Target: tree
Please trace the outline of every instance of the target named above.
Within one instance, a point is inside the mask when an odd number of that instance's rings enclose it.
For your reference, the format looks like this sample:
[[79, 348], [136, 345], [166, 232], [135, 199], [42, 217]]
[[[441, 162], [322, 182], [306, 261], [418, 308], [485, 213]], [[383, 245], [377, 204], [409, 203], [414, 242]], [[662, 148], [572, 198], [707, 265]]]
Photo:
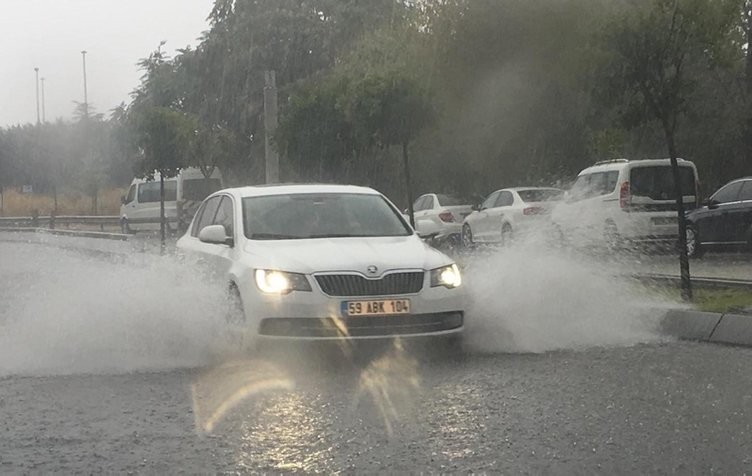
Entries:
[[635, 125], [656, 119], [661, 126], [672, 167], [679, 228], [680, 265], [683, 297], [690, 300], [692, 295], [686, 244], [686, 224], [677, 157], [676, 134], [679, 120], [690, 106], [688, 99], [696, 88], [695, 73], [714, 67], [722, 56], [721, 47], [726, 44], [723, 40], [733, 29], [734, 2], [694, 0], [652, 0], [630, 5], [607, 26], [603, 46], [614, 53], [605, 64], [607, 95], [619, 98], [624, 107], [622, 115], [626, 122]]
[[397, 74], [368, 76], [354, 83], [348, 92], [346, 114], [352, 126], [354, 141], [358, 148], [365, 150], [375, 147], [401, 146], [409, 215], [411, 223], [414, 227], [413, 193], [408, 152], [410, 143], [433, 121], [435, 113], [426, 93], [413, 79]]

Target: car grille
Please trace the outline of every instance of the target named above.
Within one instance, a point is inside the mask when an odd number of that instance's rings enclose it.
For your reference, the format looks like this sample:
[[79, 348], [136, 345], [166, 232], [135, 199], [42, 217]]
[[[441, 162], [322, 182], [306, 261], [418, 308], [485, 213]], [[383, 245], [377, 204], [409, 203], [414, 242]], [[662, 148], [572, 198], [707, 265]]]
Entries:
[[418, 293], [423, 288], [424, 272], [401, 272], [388, 274], [379, 279], [368, 279], [359, 275], [342, 274], [330, 275], [319, 275], [315, 277], [323, 292], [329, 296], [340, 297], [365, 296], [397, 295]]
[[377, 316], [345, 317], [337, 319], [327, 318], [268, 318], [261, 321], [258, 334], [265, 336], [308, 338], [326, 338], [371, 337], [422, 334], [449, 331], [462, 328], [465, 320], [462, 311], [440, 313], [398, 316]]

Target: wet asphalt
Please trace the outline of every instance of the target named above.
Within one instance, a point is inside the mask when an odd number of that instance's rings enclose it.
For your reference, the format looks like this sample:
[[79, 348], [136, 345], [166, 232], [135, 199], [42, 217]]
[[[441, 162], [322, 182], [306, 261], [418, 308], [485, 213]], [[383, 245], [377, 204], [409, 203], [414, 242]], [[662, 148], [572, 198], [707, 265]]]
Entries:
[[542, 474], [598, 473], [603, 474], [749, 474], [752, 468], [752, 349], [689, 343], [668, 343], [535, 354], [446, 354], [400, 345], [368, 350], [370, 357], [348, 355], [338, 349], [310, 349], [294, 352], [254, 353], [199, 368], [113, 375], [7, 376], [0, 380], [0, 473], [91, 473], [110, 472], [177, 473], [314, 472], [472, 472]]

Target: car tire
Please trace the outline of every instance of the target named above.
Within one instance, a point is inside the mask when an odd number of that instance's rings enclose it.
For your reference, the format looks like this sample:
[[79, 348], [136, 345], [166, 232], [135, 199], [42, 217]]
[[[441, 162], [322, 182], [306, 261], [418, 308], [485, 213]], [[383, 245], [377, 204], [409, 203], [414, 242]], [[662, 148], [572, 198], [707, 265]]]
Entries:
[[699, 258], [703, 255], [703, 250], [700, 244], [699, 234], [696, 227], [688, 224], [686, 230], [685, 235], [687, 254], [688, 258]]
[[126, 234], [133, 234], [132, 230], [130, 229], [128, 219], [124, 217], [120, 220], [121, 233]]
[[462, 229], [461, 240], [462, 247], [466, 249], [472, 248], [474, 244], [472, 231], [469, 224], [464, 224]]
[[503, 223], [501, 228], [500, 241], [501, 246], [507, 246], [512, 244], [513, 240], [513, 231], [511, 225], [508, 223]]

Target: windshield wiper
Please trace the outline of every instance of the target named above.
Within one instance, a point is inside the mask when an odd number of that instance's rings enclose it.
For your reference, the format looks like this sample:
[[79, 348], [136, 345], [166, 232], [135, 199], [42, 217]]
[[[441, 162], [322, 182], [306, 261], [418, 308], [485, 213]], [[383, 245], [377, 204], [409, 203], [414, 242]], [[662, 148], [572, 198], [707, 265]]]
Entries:
[[250, 235], [250, 239], [266, 240], [287, 239], [301, 239], [305, 237], [281, 234], [267, 233], [254, 233]]
[[351, 234], [335, 233], [331, 233], [329, 234], [319, 234], [307, 236], [306, 238], [314, 239], [319, 238], [333, 238], [354, 237], [361, 237], [366, 235], [355, 235]]

